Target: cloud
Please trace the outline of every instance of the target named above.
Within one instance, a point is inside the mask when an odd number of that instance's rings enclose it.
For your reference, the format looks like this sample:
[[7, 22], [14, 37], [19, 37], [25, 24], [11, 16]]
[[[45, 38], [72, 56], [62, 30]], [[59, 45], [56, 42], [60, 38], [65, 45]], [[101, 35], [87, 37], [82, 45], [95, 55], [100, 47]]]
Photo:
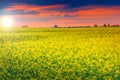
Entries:
[[36, 17], [34, 16], [41, 17], [46, 17], [55, 16], [56, 14], [56, 16], [61, 13], [62, 10], [68, 6], [64, 4], [49, 5], [45, 6], [32, 5], [19, 3], [20, 4], [15, 3], [11, 3], [13, 4], [2, 11], [5, 13], [9, 13], [10, 12], [14, 14], [12, 15], [17, 15], [21, 17], [22, 17], [22, 14], [24, 18], [27, 14], [27, 16], [31, 16]]
[[102, 6], [94, 5], [81, 7], [69, 9], [68, 7], [67, 9], [68, 5], [58, 4], [60, 5], [56, 5], [40, 6], [36, 5], [22, 4], [12, 4], [14, 5], [7, 7], [9, 8], [4, 9], [4, 12], [13, 12], [13, 14], [19, 15], [23, 15], [23, 14], [28, 16], [32, 16], [33, 14], [33, 16], [44, 17], [54, 17], [58, 16], [65, 17], [74, 17], [89, 18], [96, 18], [109, 16], [117, 14], [118, 15], [120, 13], [119, 8], [120, 10], [120, 6]]
[[12, 4], [14, 5], [7, 7], [9, 8], [4, 9], [4, 11], [29, 11], [27, 12], [32, 11], [40, 12], [40, 10], [44, 10], [55, 9], [60, 9], [65, 7], [66, 6], [68, 5], [61, 4], [60, 6], [60, 4], [56, 5], [58, 4], [54, 5], [42, 6], [35, 5], [23, 4]]
[[[22, 4], [13, 3], [12, 5], [8, 7], [3, 10], [4, 13], [12, 13], [12, 16], [15, 18], [20, 19], [18, 20], [22, 22], [24, 21], [29, 23], [30, 24], [34, 23], [34, 25], [38, 23], [38, 24], [41, 23], [44, 25], [46, 23], [50, 25], [50, 24], [52, 25], [56, 23], [60, 25], [61, 24], [67, 25], [71, 24], [72, 26], [72, 24], [77, 25], [75, 24], [79, 25], [80, 23], [83, 24], [105, 23], [105, 22], [110, 23], [115, 22], [113, 23], [118, 22], [120, 21], [120, 19], [117, 17], [120, 17], [120, 6], [108, 6], [92, 5], [86, 6], [74, 8], [70, 8], [69, 5], [61, 4], [42, 6], [38, 5]], [[44, 17], [48, 21], [42, 21]]]
[[113, 7], [103, 6], [98, 6], [94, 7], [96, 6], [91, 6], [90, 8], [86, 10], [87, 9], [83, 10], [77, 10], [76, 13], [81, 17], [83, 17], [86, 18], [84, 17], [89, 18], [100, 18], [111, 17], [119, 14], [120, 13], [119, 8], [120, 10], [120, 6], [113, 6], [115, 7], [111, 6]]

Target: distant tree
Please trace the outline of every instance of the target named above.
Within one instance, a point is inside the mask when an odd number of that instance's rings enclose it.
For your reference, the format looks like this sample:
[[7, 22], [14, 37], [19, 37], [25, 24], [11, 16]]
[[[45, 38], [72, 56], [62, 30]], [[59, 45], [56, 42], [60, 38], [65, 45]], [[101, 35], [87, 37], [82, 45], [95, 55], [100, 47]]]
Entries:
[[54, 25], [54, 28], [58, 28], [58, 25]]
[[108, 28], [109, 27], [112, 25], [108, 24]]
[[107, 27], [106, 23], [105, 25], [104, 23], [103, 27]]
[[118, 24], [114, 24], [116, 25], [112, 25], [112, 27], [120, 27], [120, 25]]
[[94, 27], [98, 27], [97, 23], [96, 25], [95, 23]]
[[66, 27], [69, 28], [73, 28], [70, 26]]
[[26, 25], [21, 26], [24, 28], [28, 28], [28, 26]]

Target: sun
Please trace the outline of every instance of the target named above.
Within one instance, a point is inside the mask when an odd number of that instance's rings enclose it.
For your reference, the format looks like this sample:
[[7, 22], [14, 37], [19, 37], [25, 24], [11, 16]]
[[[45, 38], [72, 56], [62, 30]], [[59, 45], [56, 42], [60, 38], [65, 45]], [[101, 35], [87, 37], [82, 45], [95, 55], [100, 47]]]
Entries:
[[10, 16], [6, 16], [2, 17], [2, 26], [5, 28], [9, 28], [13, 27], [13, 18]]

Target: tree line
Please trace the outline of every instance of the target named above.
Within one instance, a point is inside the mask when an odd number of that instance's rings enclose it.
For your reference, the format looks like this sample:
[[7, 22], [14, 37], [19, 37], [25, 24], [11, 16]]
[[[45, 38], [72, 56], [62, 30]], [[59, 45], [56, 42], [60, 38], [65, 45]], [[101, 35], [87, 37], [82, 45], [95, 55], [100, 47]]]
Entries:
[[118, 24], [113, 25], [109, 24], [104, 24], [100, 26], [96, 24], [95, 23], [94, 27], [120, 27], [120, 25]]
[[[107, 24], [100, 25], [94, 24], [93, 26], [87, 25], [89, 26], [74, 26], [62, 27], [63, 28], [85, 28], [98, 27], [120, 27], [120, 25], [118, 24], [113, 25]], [[54, 28], [62, 28], [57, 25], [54, 25]]]
[[[57, 28], [87, 28], [96, 27], [94, 28], [99, 27], [120, 27], [120, 25], [118, 24], [113, 25], [107, 24], [100, 25], [94, 24], [93, 26], [87, 25], [89, 26], [73, 26], [61, 27], [57, 26], [59, 25], [55, 25], [52, 27]], [[28, 28], [28, 26], [26, 25], [21, 26], [24, 28]]]

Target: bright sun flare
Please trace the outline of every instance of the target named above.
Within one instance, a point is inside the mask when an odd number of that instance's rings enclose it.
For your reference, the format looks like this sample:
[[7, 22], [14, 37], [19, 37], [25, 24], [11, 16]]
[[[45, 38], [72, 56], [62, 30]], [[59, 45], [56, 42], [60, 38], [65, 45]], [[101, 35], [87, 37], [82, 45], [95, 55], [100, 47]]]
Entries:
[[2, 26], [5, 28], [9, 28], [13, 26], [13, 18], [9, 16], [4, 16], [2, 19]]

